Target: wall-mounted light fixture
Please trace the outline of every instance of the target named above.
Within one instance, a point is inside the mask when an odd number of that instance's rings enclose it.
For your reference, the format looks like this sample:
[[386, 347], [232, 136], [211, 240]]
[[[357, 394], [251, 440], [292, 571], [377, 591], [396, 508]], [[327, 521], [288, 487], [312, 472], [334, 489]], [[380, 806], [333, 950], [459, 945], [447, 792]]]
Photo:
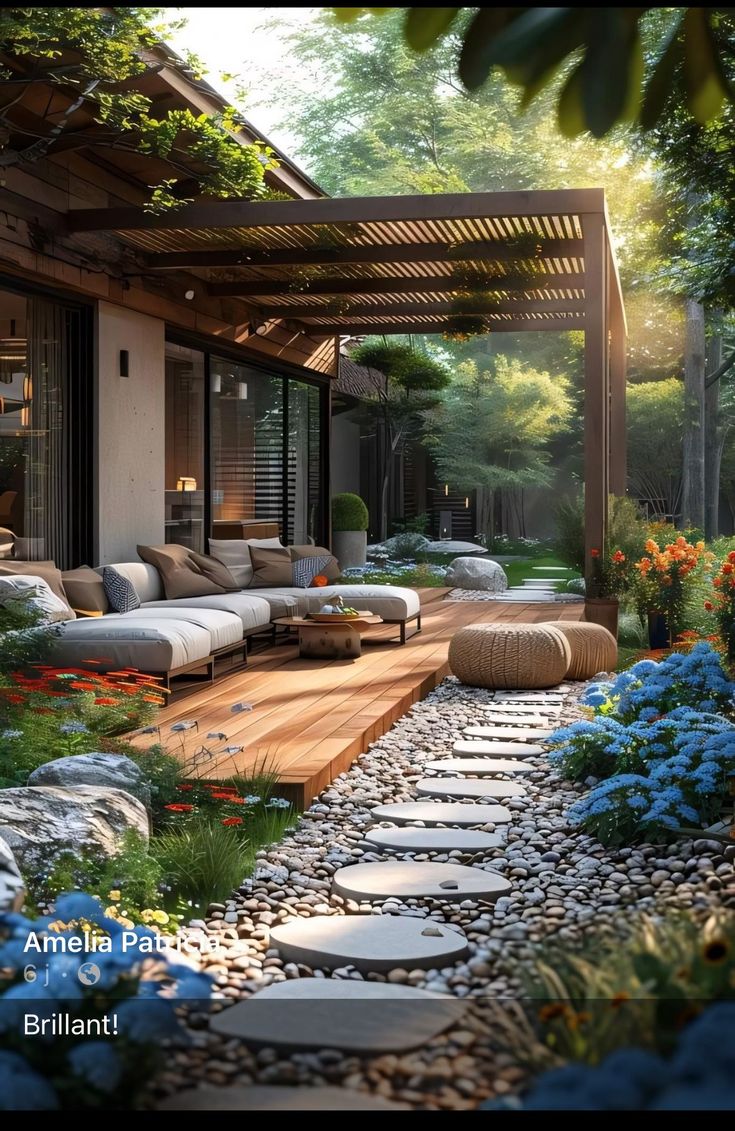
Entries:
[[444, 493], [445, 497], [448, 497], [449, 493], [449, 485], [445, 483], [444, 488]]
[[469, 497], [466, 497], [465, 500], [465, 508], [468, 509], [469, 509]]
[[221, 373], [212, 373], [210, 381], [210, 389], [212, 393], [217, 394], [221, 393]]
[[192, 301], [195, 297], [195, 292], [192, 288], [185, 290], [184, 296], [187, 301]]

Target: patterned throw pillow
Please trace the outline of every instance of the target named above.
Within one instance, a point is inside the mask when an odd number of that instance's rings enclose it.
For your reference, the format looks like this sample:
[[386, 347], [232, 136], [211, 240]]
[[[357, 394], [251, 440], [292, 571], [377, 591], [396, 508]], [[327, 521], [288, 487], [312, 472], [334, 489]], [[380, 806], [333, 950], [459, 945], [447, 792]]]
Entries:
[[292, 562], [293, 585], [300, 587], [307, 588], [311, 587], [314, 577], [323, 572], [331, 559], [331, 555], [327, 556], [318, 556], [302, 558]]
[[135, 588], [129, 580], [113, 568], [108, 566], [103, 569], [103, 585], [110, 607], [114, 612], [121, 613], [131, 612], [140, 607], [141, 603]]

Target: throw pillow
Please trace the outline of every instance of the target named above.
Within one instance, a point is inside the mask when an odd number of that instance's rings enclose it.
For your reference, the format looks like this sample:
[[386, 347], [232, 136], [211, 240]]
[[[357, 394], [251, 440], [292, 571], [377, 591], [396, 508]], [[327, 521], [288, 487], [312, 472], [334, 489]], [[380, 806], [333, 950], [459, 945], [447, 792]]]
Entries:
[[291, 557], [294, 562], [299, 560], [317, 556], [326, 558], [327, 562], [321, 572], [326, 576], [329, 581], [337, 581], [341, 575], [339, 564], [337, 560], [328, 549], [320, 546], [308, 545], [295, 545], [289, 547]]
[[210, 538], [208, 543], [210, 555], [225, 565], [228, 569], [240, 588], [246, 588], [252, 579], [253, 571], [248, 544], [242, 539], [216, 539]]
[[82, 566], [76, 569], [62, 572], [62, 579], [68, 602], [75, 611], [87, 615], [98, 615], [108, 612], [109, 604], [105, 591], [102, 576], [89, 566]]
[[215, 557], [199, 554], [192, 551], [188, 557], [206, 578], [221, 586], [227, 591], [237, 591], [242, 587], [235, 578], [229, 568]]
[[140, 599], [132, 583], [125, 577], [112, 567], [106, 566], [103, 570], [102, 579], [104, 591], [111, 609], [117, 613], [127, 613], [135, 610], [141, 606]]
[[206, 576], [191, 558], [191, 551], [185, 547], [172, 544], [157, 547], [138, 545], [137, 550], [142, 560], [155, 566], [161, 577], [166, 599], [170, 600], [226, 593], [223, 585], [217, 583]]
[[314, 577], [321, 574], [326, 576], [326, 571], [331, 555], [302, 558], [292, 562], [293, 585], [306, 588], [311, 588]]
[[67, 621], [74, 618], [74, 614], [66, 603], [52, 591], [49, 585], [42, 577], [18, 574], [13, 576], [0, 577], [0, 604], [4, 607], [17, 603], [21, 608], [28, 607], [39, 610], [42, 615], [43, 622], [48, 624]]
[[54, 560], [32, 561], [26, 561], [1, 559], [0, 564], [0, 576], [7, 576], [20, 574], [26, 576], [40, 577], [48, 584], [52, 592], [64, 602], [73, 616], [73, 612], [64, 589], [61, 572], [56, 566]]
[[288, 549], [284, 547], [255, 547], [251, 545], [250, 552], [254, 572], [249, 587], [254, 588], [289, 587], [293, 586], [292, 569], [292, 562]]

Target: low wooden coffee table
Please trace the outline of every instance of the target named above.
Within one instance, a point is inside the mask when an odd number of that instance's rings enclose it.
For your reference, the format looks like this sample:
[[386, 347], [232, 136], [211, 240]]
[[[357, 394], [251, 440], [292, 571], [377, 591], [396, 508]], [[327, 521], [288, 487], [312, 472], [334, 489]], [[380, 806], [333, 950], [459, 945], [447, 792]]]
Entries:
[[298, 630], [299, 646], [299, 655], [304, 658], [323, 659], [352, 659], [361, 656], [361, 639], [360, 634], [372, 626], [382, 623], [382, 618], [367, 611], [360, 611], [360, 615], [349, 620], [332, 622], [316, 621], [301, 616], [278, 618], [273, 623]]

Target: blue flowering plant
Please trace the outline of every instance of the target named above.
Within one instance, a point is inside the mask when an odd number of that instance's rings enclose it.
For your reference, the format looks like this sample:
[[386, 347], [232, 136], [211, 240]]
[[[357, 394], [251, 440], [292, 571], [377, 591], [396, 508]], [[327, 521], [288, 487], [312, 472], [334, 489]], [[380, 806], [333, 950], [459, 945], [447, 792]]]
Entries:
[[163, 1060], [165, 1045], [186, 1042], [186, 1034], [176, 1012], [186, 1002], [201, 1004], [211, 996], [211, 980], [192, 965], [172, 958], [161, 947], [161, 937], [146, 927], [126, 928], [104, 914], [101, 904], [90, 896], [74, 893], [58, 897], [55, 916], [31, 920], [17, 914], [0, 915], [0, 1110], [118, 1110], [135, 1108]]
[[614, 681], [589, 684], [581, 701], [599, 713], [610, 715], [622, 722], [638, 720], [648, 722], [679, 707], [687, 706], [703, 712], [721, 712], [731, 715], [735, 713], [735, 686], [723, 665], [723, 656], [704, 641], [697, 644], [687, 653], [673, 652], [659, 662], [648, 659], [642, 660], [618, 675]]

